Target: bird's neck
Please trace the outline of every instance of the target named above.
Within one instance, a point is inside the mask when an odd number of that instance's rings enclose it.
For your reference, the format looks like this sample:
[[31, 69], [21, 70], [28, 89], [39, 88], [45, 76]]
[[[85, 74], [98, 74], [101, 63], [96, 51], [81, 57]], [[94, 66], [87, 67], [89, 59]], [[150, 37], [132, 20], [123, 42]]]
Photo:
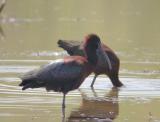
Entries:
[[96, 52], [96, 50], [88, 50], [90, 49], [86, 50], [86, 57], [88, 61], [90, 64], [95, 66], [97, 63], [98, 58]]

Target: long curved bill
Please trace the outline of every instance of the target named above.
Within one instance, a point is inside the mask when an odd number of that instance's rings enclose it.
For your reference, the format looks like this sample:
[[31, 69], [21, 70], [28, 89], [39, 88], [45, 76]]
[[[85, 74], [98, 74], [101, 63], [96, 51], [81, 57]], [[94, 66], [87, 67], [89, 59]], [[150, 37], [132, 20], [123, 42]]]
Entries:
[[108, 64], [109, 70], [112, 70], [112, 67], [111, 62], [108, 55], [107, 56], [107, 52], [106, 54], [101, 45], [102, 44], [98, 44], [98, 55], [102, 55], [102, 56], [104, 60], [104, 62], [106, 62]]

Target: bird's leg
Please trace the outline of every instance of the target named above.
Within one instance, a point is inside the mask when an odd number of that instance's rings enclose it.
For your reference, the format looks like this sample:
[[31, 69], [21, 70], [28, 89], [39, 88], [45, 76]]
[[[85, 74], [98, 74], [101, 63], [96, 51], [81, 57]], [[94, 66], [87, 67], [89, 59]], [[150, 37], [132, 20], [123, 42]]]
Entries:
[[93, 86], [91, 89], [94, 96], [94, 97], [98, 97], [98, 96]]
[[65, 98], [66, 94], [64, 93], [63, 92], [63, 96], [62, 109], [62, 116], [64, 120], [65, 117]]
[[66, 94], [64, 93], [63, 92], [63, 97], [62, 108], [65, 108], [65, 98]]
[[95, 74], [95, 75], [90, 87], [94, 88], [93, 87], [93, 86], [98, 75]]

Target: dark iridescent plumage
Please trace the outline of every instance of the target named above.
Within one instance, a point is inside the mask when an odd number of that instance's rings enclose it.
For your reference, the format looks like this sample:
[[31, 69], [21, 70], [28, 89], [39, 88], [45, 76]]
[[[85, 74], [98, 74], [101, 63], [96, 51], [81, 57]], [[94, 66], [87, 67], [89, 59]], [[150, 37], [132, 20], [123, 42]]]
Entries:
[[[77, 82], [82, 82], [81, 72], [84, 70], [85, 70], [86, 66], [88, 66], [87, 61], [80, 63], [78, 61], [83, 59], [81, 59], [77, 60], [77, 56], [72, 56], [74, 57], [67, 57], [67, 64], [65, 61], [66, 59], [61, 60], [54, 62], [53, 62], [33, 71], [29, 72], [22, 77], [23, 82], [19, 85], [22, 86], [24, 86], [23, 89], [24, 90], [28, 88], [32, 88], [45, 87], [47, 91], [52, 90], [56, 91], [57, 92], [62, 92], [66, 94], [68, 91], [76, 89], [74, 86], [76, 80]], [[68, 59], [72, 58], [71, 59], [71, 60]], [[72, 83], [73, 85], [73, 86], [71, 85]], [[76, 83], [79, 84], [81, 83]], [[54, 83], [53, 81], [54, 79]]]
[[24, 90], [28, 88], [34, 88], [45, 87], [47, 91], [53, 90], [54, 91], [58, 92], [62, 92], [64, 96], [63, 97], [63, 109], [65, 105], [65, 95], [70, 91], [78, 88], [85, 79], [90, 73], [94, 71], [95, 66], [97, 63], [97, 52], [101, 51], [100, 42], [100, 40], [96, 35], [92, 34], [87, 37], [89, 38], [84, 41], [84, 46], [86, 54], [86, 57], [78, 56], [69, 56], [59, 60], [51, 63], [29, 72], [23, 75], [21, 79], [22, 79], [22, 83], [21, 81], [20, 86], [24, 87], [21, 89]]
[[[94, 71], [95, 75], [91, 85], [92, 88], [93, 86], [97, 76], [101, 74], [107, 74], [110, 79], [112, 83], [115, 87], [119, 87], [123, 85], [119, 79], [118, 75], [119, 73], [120, 60], [119, 59], [112, 49], [111, 49], [107, 46], [103, 44], [102, 43], [102, 47], [106, 54], [107, 55], [108, 55], [110, 61], [111, 67], [112, 68], [110, 68], [108, 63], [104, 62], [101, 58], [101, 55], [98, 55], [98, 62]], [[82, 42], [78, 41], [71, 41], [63, 40], [59, 40], [58, 43], [59, 47], [64, 48], [62, 49], [66, 50], [69, 55], [78, 55], [83, 56], [85, 55]]]

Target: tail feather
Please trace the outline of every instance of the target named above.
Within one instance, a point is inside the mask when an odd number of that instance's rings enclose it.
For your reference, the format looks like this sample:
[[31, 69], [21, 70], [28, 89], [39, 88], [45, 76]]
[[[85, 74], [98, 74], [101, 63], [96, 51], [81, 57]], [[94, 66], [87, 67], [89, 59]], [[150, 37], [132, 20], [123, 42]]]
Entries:
[[34, 80], [26, 79], [21, 78], [22, 80], [22, 81], [19, 85], [19, 86], [23, 86], [32, 82]]
[[115, 73], [112, 73], [109, 77], [113, 85], [113, 86], [118, 87], [124, 86], [123, 85], [123, 84], [119, 79], [118, 74], [114, 72]]
[[31, 88], [32, 84], [31, 86], [32, 83], [30, 83], [25, 85], [22, 87], [22, 91], [23, 90], [30, 88]]
[[44, 82], [38, 82], [36, 78], [30, 77], [32, 78], [22, 78], [22, 82], [18, 85], [21, 86], [22, 86], [22, 90], [24, 90], [30, 88], [36, 88], [43, 87], [45, 85]]

